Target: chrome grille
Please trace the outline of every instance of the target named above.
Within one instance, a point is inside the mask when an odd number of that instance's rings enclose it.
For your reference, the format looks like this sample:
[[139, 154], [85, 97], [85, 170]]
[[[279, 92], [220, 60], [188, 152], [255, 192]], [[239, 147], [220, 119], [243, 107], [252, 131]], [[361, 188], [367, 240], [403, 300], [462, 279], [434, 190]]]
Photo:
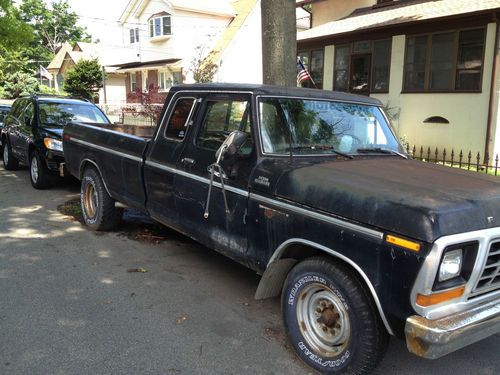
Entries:
[[472, 291], [471, 296], [476, 296], [484, 294], [495, 290], [500, 289], [500, 241], [491, 243], [487, 257], [478, 281], [476, 285]]

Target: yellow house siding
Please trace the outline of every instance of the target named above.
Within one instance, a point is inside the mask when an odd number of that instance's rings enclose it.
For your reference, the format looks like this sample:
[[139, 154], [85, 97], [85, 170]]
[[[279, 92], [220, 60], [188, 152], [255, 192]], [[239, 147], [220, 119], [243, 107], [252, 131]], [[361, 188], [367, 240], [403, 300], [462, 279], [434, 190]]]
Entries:
[[315, 3], [312, 4], [312, 12], [314, 15], [312, 18], [312, 27], [315, 27], [325, 23], [345, 17], [352, 13], [354, 9], [362, 8], [372, 6], [378, 2], [375, 0], [328, 0]]
[[[407, 137], [411, 144], [442, 148], [446, 147], [449, 153], [453, 147], [457, 153], [457, 147], [474, 152], [484, 152], [485, 138], [487, 125], [494, 43], [496, 26], [493, 22], [487, 25], [487, 31], [483, 71], [482, 92], [471, 94], [464, 93], [436, 94], [427, 93], [423, 94], [400, 94], [400, 104], [401, 112], [399, 120], [399, 135]], [[449, 120], [450, 124], [432, 124], [422, 122], [427, 118], [433, 116], [441, 116]], [[404, 65], [392, 61], [391, 69], [402, 69]], [[397, 88], [391, 85], [390, 98], [395, 98], [394, 91]], [[397, 90], [401, 91], [402, 74], [400, 84]], [[399, 47], [404, 52], [404, 45]]]

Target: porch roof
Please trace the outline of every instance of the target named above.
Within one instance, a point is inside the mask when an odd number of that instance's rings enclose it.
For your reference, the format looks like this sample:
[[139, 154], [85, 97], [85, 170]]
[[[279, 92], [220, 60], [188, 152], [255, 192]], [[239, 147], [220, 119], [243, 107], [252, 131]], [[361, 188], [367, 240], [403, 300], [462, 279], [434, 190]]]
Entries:
[[181, 59], [177, 58], [170, 59], [166, 59], [158, 60], [143, 62], [133, 62], [122, 64], [113, 65], [109, 65], [109, 67], [113, 67], [117, 68], [115, 72], [122, 72], [135, 71], [144, 69], [149, 70], [154, 69], [169, 68], [174, 69], [179, 68], [180, 70], [180, 65]]
[[414, 1], [396, 2], [392, 5], [381, 7], [372, 7], [355, 10], [351, 15], [343, 19], [329, 22], [299, 33], [297, 39], [300, 41], [310, 41], [330, 36], [390, 27], [410, 23], [464, 15], [472, 15], [500, 9], [500, 0], [440, 0], [436, 1], [422, 0], [416, 0]]

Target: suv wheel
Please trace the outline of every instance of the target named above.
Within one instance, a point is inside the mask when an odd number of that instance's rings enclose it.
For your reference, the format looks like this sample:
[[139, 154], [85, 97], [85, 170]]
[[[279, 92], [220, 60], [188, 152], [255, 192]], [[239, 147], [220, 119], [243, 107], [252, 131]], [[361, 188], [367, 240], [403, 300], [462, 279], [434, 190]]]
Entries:
[[33, 152], [30, 156], [30, 179], [32, 186], [36, 189], [46, 189], [51, 186], [52, 178], [39, 153]]
[[4, 139], [3, 144], [3, 165], [6, 170], [14, 170], [18, 169], [19, 165], [19, 161], [16, 159], [12, 153], [10, 146], [6, 139]]
[[291, 270], [284, 285], [282, 296], [282, 309], [286, 331], [298, 356], [310, 366], [324, 374], [367, 374], [375, 368], [385, 352], [388, 340], [388, 335], [371, 298], [363, 285], [348, 268], [333, 262], [326, 258], [318, 257], [302, 261]]

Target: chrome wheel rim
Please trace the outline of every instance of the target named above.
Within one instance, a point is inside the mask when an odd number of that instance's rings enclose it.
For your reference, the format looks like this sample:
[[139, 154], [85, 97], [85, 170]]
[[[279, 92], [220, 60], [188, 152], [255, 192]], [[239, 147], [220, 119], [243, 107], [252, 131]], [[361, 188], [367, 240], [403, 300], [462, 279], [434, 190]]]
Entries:
[[337, 294], [322, 284], [314, 283], [305, 287], [302, 291], [298, 299], [297, 306], [297, 317], [301, 333], [310, 348], [314, 350], [322, 356], [330, 357], [334, 357], [342, 353], [349, 343], [351, 336], [351, 328], [350, 319], [345, 306]]
[[6, 143], [3, 148], [3, 159], [6, 165], [7, 163], [8, 165], [8, 156], [9, 158], [8, 146]]
[[93, 184], [91, 183], [90, 183], [86, 185], [84, 193], [84, 208], [86, 213], [88, 217], [92, 218], [95, 216], [97, 207], [97, 193]]
[[39, 174], [38, 161], [36, 157], [37, 156], [33, 156], [31, 162], [31, 166], [30, 168], [32, 181], [35, 183], [38, 181]]

